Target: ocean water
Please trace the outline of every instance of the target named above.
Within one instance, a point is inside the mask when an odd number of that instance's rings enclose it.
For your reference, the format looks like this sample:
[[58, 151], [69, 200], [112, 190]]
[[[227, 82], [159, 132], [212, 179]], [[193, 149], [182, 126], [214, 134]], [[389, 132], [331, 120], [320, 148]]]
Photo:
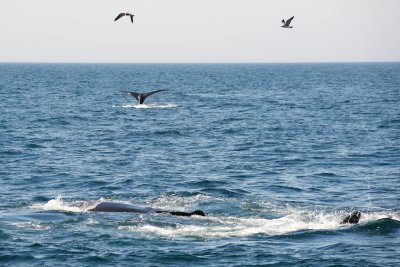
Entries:
[[[400, 266], [400, 63], [370, 64], [0, 64], [0, 266], [337, 266]], [[183, 211], [204, 210], [208, 216], [178, 217], [164, 214], [95, 213], [87, 210], [103, 200], [154, 208]], [[122, 90], [145, 92], [158, 89], [168, 90], [148, 97], [144, 105], [140, 106]], [[362, 216], [358, 225], [343, 225], [339, 222], [352, 210], [361, 210]]]

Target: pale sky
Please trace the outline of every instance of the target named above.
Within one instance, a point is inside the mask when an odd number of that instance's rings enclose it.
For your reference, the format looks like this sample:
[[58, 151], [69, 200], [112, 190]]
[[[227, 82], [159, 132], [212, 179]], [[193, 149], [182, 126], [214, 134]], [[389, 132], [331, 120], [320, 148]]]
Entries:
[[[66, 62], [163, 63], [218, 63], [245, 62], [249, 63], [290, 62], [354, 62], [377, 61], [400, 61], [400, 0], [113, 0], [0, 0], [0, 62]], [[121, 12], [129, 12], [135, 14], [133, 25], [127, 16], [114, 23], [114, 18]], [[292, 22], [293, 29], [281, 29], [281, 20], [295, 16]]]

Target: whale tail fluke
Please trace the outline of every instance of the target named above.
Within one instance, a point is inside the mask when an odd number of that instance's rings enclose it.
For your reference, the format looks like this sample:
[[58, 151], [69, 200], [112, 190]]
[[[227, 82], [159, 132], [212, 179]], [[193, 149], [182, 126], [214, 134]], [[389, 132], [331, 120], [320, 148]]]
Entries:
[[139, 104], [143, 104], [145, 99], [149, 96], [155, 93], [162, 91], [167, 91], [164, 89], [159, 89], [161, 90], [157, 90], [145, 93], [140, 93], [129, 91], [122, 91], [128, 93], [128, 95], [129, 95], [135, 98], [139, 103]]

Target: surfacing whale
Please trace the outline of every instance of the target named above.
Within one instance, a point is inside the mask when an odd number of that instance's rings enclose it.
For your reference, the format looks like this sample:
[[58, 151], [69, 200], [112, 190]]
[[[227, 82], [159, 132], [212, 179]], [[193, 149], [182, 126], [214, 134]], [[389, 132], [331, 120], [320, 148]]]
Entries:
[[89, 209], [89, 211], [104, 212], [119, 212], [142, 213], [168, 213], [172, 215], [179, 216], [185, 216], [189, 217], [193, 215], [206, 216], [204, 212], [200, 210], [196, 210], [192, 212], [173, 211], [161, 210], [152, 208], [148, 208], [136, 207], [132, 205], [122, 203], [112, 202], [101, 202], [98, 204], [93, 208]]
[[135, 92], [125, 91], [124, 92], [128, 93], [128, 95], [132, 96], [140, 103], [138, 104], [143, 104], [146, 98], [151, 95], [158, 92], [162, 91], [166, 91], [164, 90], [158, 90], [154, 91], [145, 93], [139, 93]]
[[359, 221], [361, 217], [361, 212], [359, 211], [355, 211], [353, 212], [342, 220], [341, 224], [347, 224], [345, 223], [353, 224], [357, 224]]

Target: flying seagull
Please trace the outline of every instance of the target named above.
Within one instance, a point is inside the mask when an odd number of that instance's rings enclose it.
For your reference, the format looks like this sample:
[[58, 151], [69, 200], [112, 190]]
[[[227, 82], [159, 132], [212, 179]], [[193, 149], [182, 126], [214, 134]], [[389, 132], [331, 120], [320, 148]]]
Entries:
[[114, 22], [115, 21], [119, 19], [124, 16], [130, 16], [131, 21], [133, 24], [133, 16], [135, 15], [128, 13], [121, 13], [115, 18]]
[[133, 97], [137, 99], [136, 100], [140, 103], [138, 104], [143, 104], [145, 99], [149, 96], [157, 92], [164, 91], [166, 90], [158, 90], [154, 91], [145, 93], [141, 93], [125, 91], [123, 92], [129, 93], [127, 94]]
[[291, 22], [294, 17], [294, 16], [292, 17], [286, 21], [285, 21], [283, 18], [281, 22], [284, 24], [280, 27], [287, 28], [294, 28], [291, 26], [289, 26]]

